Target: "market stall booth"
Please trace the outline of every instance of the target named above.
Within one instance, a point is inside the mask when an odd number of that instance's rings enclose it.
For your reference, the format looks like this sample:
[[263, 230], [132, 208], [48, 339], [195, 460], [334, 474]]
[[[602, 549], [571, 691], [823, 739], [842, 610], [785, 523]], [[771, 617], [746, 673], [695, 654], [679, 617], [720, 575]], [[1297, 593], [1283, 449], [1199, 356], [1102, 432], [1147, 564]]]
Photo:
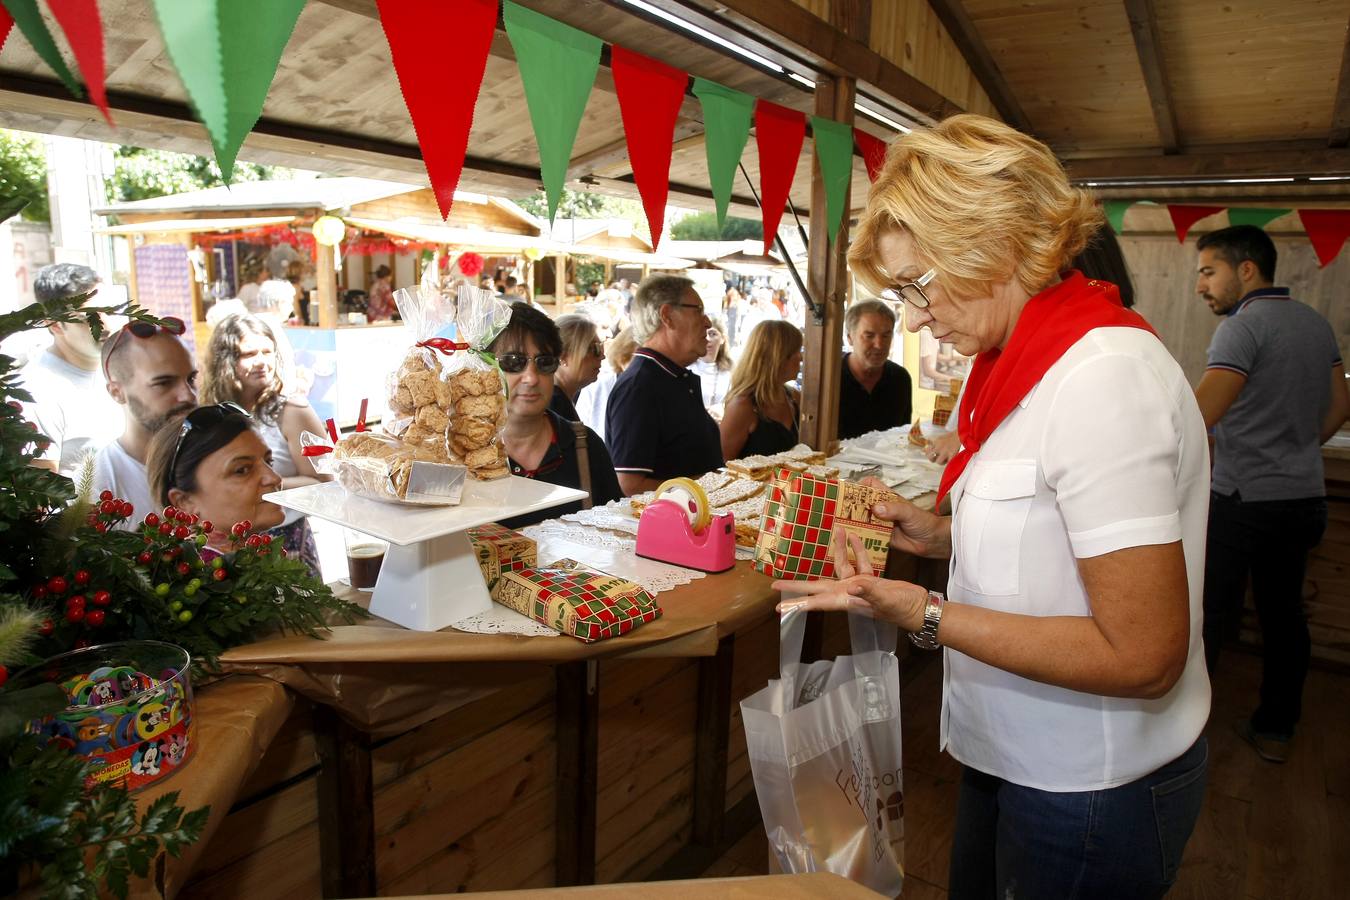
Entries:
[[[551, 224], [550, 234], [557, 244], [567, 246], [567, 254], [560, 252], [535, 264], [535, 281], [542, 302], [552, 302], [562, 312], [577, 298], [569, 294], [569, 286], [574, 285], [576, 295], [584, 295], [594, 283], [604, 288], [624, 280], [635, 287], [652, 272], [681, 272], [695, 265], [694, 261], [670, 250], [671, 241], [664, 242], [660, 254], [631, 221], [617, 218], [585, 219], [560, 219]], [[560, 294], [558, 287], [560, 280], [563, 287]]]

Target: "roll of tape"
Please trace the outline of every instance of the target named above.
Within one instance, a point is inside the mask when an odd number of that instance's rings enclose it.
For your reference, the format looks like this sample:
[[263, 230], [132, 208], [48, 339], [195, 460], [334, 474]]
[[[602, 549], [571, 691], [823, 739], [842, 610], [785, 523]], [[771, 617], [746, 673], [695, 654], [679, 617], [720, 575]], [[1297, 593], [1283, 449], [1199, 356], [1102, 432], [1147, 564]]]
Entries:
[[688, 478], [680, 477], [669, 479], [662, 483], [656, 492], [656, 500], [668, 500], [674, 502], [684, 510], [693, 531], [700, 532], [707, 528], [711, 520], [711, 511], [705, 491], [698, 483]]

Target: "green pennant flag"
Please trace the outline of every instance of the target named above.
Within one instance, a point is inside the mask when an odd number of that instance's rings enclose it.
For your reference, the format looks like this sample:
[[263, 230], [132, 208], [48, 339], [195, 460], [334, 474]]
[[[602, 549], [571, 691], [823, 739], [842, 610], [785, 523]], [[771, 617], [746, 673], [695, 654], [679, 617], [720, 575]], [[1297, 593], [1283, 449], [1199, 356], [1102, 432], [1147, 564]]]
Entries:
[[810, 119], [815, 150], [826, 192], [829, 242], [834, 243], [840, 227], [852, 175], [852, 168], [854, 140], [852, 127], [827, 118], [812, 116]]
[[1229, 208], [1228, 213], [1230, 226], [1243, 225], [1251, 225], [1264, 229], [1267, 224], [1275, 219], [1290, 213], [1292, 209], [1246, 208]]
[[197, 0], [187, 3], [177, 0], [153, 0], [165, 45], [198, 114], [208, 131], [224, 181], [231, 182], [237, 152], [259, 117], [282, 54], [306, 0]]
[[541, 172], [548, 200], [550, 223], [554, 219], [564, 184], [573, 146], [598, 69], [603, 41], [534, 11], [505, 0], [503, 7], [504, 25], [516, 56], [539, 151]]
[[1123, 233], [1123, 219], [1126, 212], [1137, 201], [1127, 200], [1108, 200], [1103, 203], [1106, 215], [1113, 231], [1117, 234]]
[[3, 0], [3, 5], [34, 49], [42, 59], [76, 97], [83, 97], [84, 92], [81, 83], [74, 75], [65, 62], [38, 8], [36, 0]]
[[705, 148], [711, 188], [714, 194], [719, 229], [724, 226], [737, 167], [748, 139], [755, 100], [753, 96], [727, 88], [719, 84], [696, 77], [693, 91], [700, 101], [705, 127]]

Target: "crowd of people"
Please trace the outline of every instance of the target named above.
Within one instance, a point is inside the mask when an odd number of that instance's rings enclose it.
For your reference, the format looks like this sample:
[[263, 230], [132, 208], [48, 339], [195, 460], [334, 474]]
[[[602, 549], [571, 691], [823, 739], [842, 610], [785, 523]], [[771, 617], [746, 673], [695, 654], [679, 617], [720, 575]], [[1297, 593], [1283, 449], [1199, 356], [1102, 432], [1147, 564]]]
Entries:
[[[1275, 245], [1260, 229], [1238, 225], [1200, 240], [1197, 291], [1220, 317], [1204, 377], [1194, 390], [1146, 320], [1123, 305], [1116, 287], [1070, 268], [1104, 223], [1093, 197], [1072, 185], [1045, 145], [993, 120], [962, 114], [896, 140], [873, 187], [848, 251], [852, 272], [883, 300], [858, 300], [846, 310], [838, 434], [844, 438], [911, 422], [913, 386], [908, 372], [889, 358], [898, 318], [974, 361], [953, 419], [955, 435], [928, 451], [945, 465], [936, 512], [907, 502], [881, 503], [873, 513], [893, 523], [893, 548], [951, 562], [947, 594], [873, 573], [860, 542], [834, 534], [836, 578], [789, 585], [808, 609], [860, 610], [903, 627], [919, 647], [946, 649], [941, 743], [963, 766], [949, 881], [952, 896], [1158, 897], [1167, 892], [1200, 809], [1205, 789], [1210, 682], [1250, 574], [1265, 642], [1259, 707], [1238, 729], [1265, 760], [1284, 761], [1299, 720], [1310, 638], [1299, 595], [1308, 552], [1320, 539], [1327, 515], [1319, 448], [1350, 414], [1342, 360], [1329, 323], [1275, 284]], [[512, 303], [510, 323], [491, 346], [510, 388], [504, 440], [513, 474], [586, 490], [576, 509], [652, 489], [671, 477], [701, 475], [739, 456], [776, 453], [798, 443], [803, 338], [786, 295], [728, 288], [718, 309], [708, 309], [688, 277], [654, 274], [622, 300], [622, 321], [572, 314], [553, 319], [523, 298]], [[200, 378], [180, 321], [129, 324], [98, 343], [85, 325], [52, 324], [52, 347], [26, 369], [35, 426], [52, 440], [37, 463], [72, 474], [93, 451], [93, 484], [148, 508], [171, 503], [224, 527], [247, 518], [255, 528], [280, 529], [289, 548], [313, 560], [309, 526], [261, 499], [267, 491], [322, 480], [299, 451], [299, 432], [321, 430], [303, 395], [289, 391], [275, 330], [264, 316], [241, 312], [216, 324]], [[56, 265], [40, 273], [35, 289], [42, 300], [94, 293], [98, 277], [82, 266]], [[514, 527], [569, 511], [556, 509], [506, 521]]]

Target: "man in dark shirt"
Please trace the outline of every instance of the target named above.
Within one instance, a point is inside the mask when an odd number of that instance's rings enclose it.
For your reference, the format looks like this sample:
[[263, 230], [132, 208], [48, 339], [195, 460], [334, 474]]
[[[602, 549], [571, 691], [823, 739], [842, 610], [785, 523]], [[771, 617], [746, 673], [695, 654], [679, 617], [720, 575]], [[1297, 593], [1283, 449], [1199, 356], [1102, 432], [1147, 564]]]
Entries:
[[897, 317], [888, 305], [878, 299], [855, 302], [846, 312], [845, 328], [852, 351], [843, 356], [838, 434], [839, 439], [852, 438], [871, 431], [882, 430], [910, 423], [912, 392], [910, 376], [906, 370], [889, 359]]
[[679, 476], [698, 476], [723, 464], [718, 426], [703, 406], [700, 378], [686, 367], [707, 352], [707, 331], [711, 324], [690, 279], [660, 274], [647, 279], [639, 287], [632, 304], [632, 327], [639, 346], [631, 363], [619, 377], [608, 400], [606, 415], [606, 439], [622, 489], [629, 495], [658, 487], [666, 479]]

